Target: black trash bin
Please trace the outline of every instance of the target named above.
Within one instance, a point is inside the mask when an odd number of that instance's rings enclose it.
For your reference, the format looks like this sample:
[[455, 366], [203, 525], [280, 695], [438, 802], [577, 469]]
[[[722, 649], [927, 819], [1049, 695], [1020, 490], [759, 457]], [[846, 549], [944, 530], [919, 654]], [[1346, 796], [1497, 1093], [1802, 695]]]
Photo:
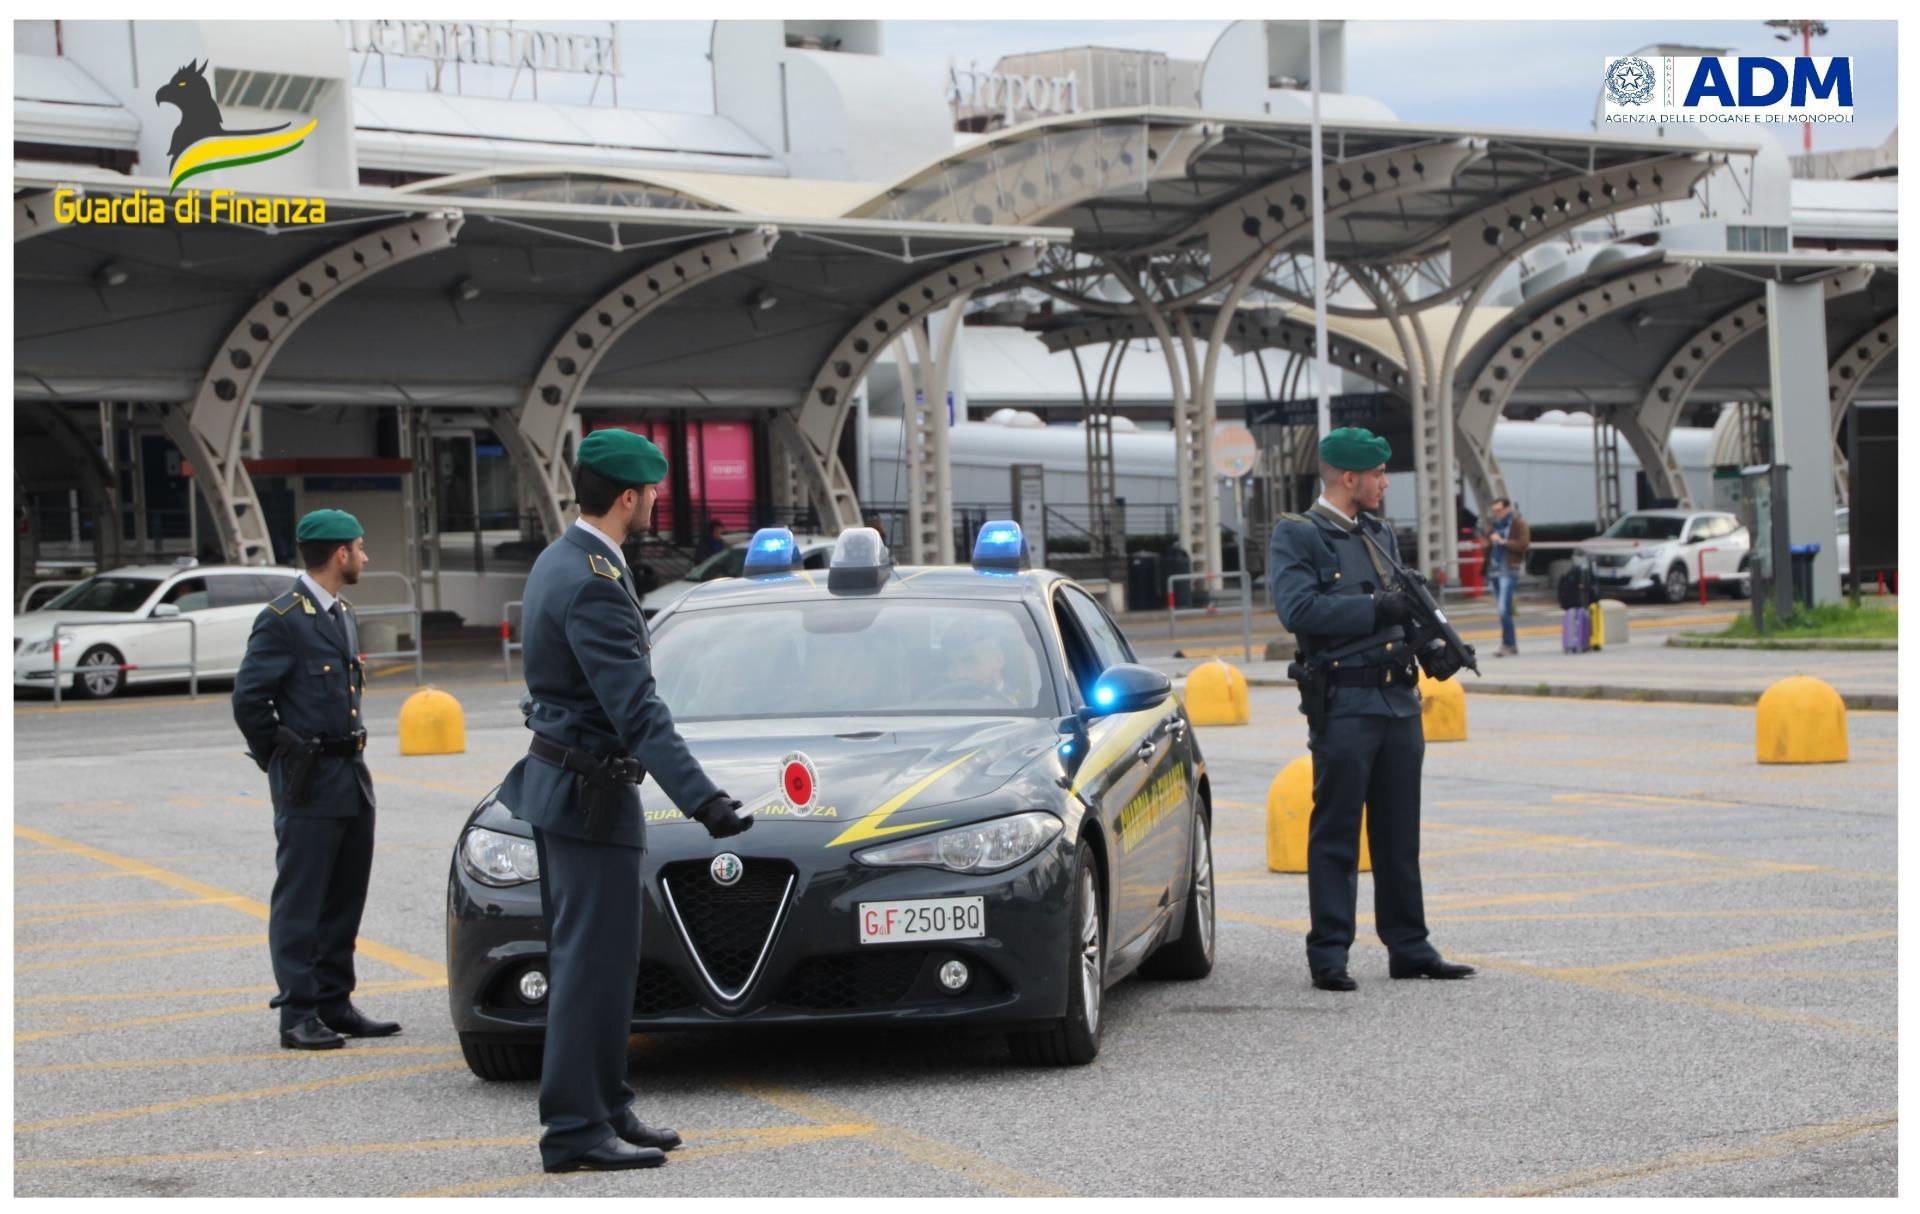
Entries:
[[1150, 550], [1133, 553], [1129, 560], [1127, 576], [1127, 607], [1130, 612], [1157, 611], [1164, 606], [1164, 583], [1161, 578], [1159, 556]]
[[1192, 570], [1191, 558], [1182, 546], [1175, 544], [1168, 549], [1164, 562], [1169, 588], [1173, 596], [1174, 605], [1179, 608], [1191, 607], [1194, 603], [1193, 582], [1187, 580], [1174, 584], [1171, 580], [1174, 576], [1191, 574]]
[[1792, 589], [1793, 600], [1798, 606], [1813, 607], [1813, 570], [1816, 556], [1822, 550], [1818, 542], [1801, 545], [1790, 546]]

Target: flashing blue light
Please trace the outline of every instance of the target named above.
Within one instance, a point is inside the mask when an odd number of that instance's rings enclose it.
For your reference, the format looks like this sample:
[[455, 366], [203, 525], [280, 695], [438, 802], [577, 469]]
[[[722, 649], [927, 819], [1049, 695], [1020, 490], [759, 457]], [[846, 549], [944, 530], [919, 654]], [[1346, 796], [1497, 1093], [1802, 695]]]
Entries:
[[757, 531], [749, 543], [742, 572], [748, 576], [790, 572], [794, 562], [794, 538], [787, 528], [764, 528]]
[[1093, 697], [1097, 707], [1106, 708], [1113, 704], [1115, 697], [1114, 689], [1107, 685], [1098, 685], [1095, 690]]
[[1063, 756], [1070, 756], [1073, 752], [1073, 744], [1070, 740], [1060, 744], [1057, 749], [1059, 754]]
[[1017, 523], [1010, 520], [998, 520], [985, 523], [978, 534], [972, 557], [972, 564], [977, 569], [1019, 570], [1029, 567], [1029, 554], [1024, 535]]

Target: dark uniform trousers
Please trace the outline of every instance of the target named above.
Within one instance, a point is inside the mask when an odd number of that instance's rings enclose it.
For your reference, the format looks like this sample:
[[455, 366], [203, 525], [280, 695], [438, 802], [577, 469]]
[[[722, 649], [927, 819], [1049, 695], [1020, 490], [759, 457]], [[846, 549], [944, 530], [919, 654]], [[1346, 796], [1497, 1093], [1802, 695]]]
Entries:
[[376, 800], [363, 754], [317, 756], [299, 798], [289, 786], [288, 756], [275, 748], [281, 726], [304, 738], [345, 739], [362, 727], [360, 708], [364, 680], [357, 649], [357, 622], [348, 606], [339, 620], [319, 610], [299, 581], [295, 588], [272, 600], [255, 620], [232, 696], [234, 716], [253, 756], [267, 757], [276, 846], [276, 877], [270, 901], [269, 950], [278, 992], [270, 1001], [287, 1029], [315, 1015], [345, 1012], [355, 986], [354, 951], [368, 888], [374, 845]]
[[[1372, 862], [1377, 933], [1394, 959], [1415, 963], [1438, 958], [1426, 927], [1419, 869], [1420, 795], [1424, 736], [1415, 681], [1402, 675], [1413, 667], [1414, 653], [1402, 628], [1376, 622], [1372, 595], [1384, 589], [1381, 565], [1369, 554], [1359, 530], [1318, 512], [1277, 522], [1269, 547], [1268, 574], [1277, 615], [1306, 651], [1327, 662], [1337, 656], [1340, 670], [1392, 668], [1395, 682], [1381, 687], [1335, 686], [1323, 728], [1308, 736], [1314, 771], [1314, 808], [1309, 822], [1308, 879], [1311, 922], [1306, 948], [1310, 971], [1321, 973], [1345, 968], [1356, 930], [1359, 842], [1364, 807]], [[1391, 530], [1368, 518], [1365, 533], [1397, 561], [1399, 553]]]
[[[589, 838], [571, 771], [529, 754], [515, 765], [501, 785], [500, 802], [532, 827], [541, 869], [541, 891], [548, 935], [548, 1017], [539, 1100], [542, 1162], [552, 1167], [612, 1139], [635, 1097], [625, 1080], [627, 1041], [632, 1028], [640, 939], [644, 822], [637, 788], [605, 838]], [[569, 526], [536, 560], [523, 593], [523, 664], [531, 702], [527, 726], [549, 740], [600, 759], [619, 754], [633, 755], [676, 806], [689, 812], [720, 793], [689, 752], [655, 691], [647, 631], [626, 562], [578, 526]]]

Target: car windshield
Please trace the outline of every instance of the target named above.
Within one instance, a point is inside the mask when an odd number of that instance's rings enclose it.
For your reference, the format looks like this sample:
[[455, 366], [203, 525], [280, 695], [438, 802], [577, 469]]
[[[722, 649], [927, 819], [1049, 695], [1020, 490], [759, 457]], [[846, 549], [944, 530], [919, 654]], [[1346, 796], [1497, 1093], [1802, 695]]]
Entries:
[[1054, 694], [1032, 617], [1018, 604], [1007, 602], [861, 598], [768, 603], [675, 613], [656, 632], [652, 663], [661, 697], [678, 720], [866, 715], [1055, 715]]
[[733, 545], [699, 562], [690, 568], [683, 580], [695, 582], [702, 582], [730, 577], [739, 577], [743, 571], [747, 545]]
[[1621, 518], [1603, 533], [1606, 538], [1637, 540], [1666, 540], [1679, 538], [1684, 521], [1681, 517], [1655, 515], [1629, 514]]
[[45, 605], [45, 610], [63, 610], [126, 613], [134, 612], [145, 602], [160, 583], [154, 579], [105, 575], [90, 578], [69, 589]]

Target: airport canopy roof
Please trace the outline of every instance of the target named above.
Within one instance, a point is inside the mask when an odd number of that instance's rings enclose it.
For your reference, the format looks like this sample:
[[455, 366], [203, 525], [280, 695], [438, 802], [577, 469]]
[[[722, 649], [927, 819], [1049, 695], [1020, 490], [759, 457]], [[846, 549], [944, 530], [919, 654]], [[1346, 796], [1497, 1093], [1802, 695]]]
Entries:
[[[1061, 229], [802, 217], [725, 210], [661, 209], [366, 189], [322, 194], [327, 223], [320, 226], [174, 222], [53, 225], [45, 222], [51, 190], [79, 176], [16, 174], [15, 392], [38, 400], [189, 400], [225, 337], [250, 306], [304, 265], [377, 227], [457, 211], [464, 221], [452, 246], [386, 268], [314, 314], [288, 340], [256, 398], [266, 402], [507, 406], [520, 403], [548, 351], [597, 299], [640, 270], [700, 242], [772, 226], [780, 233], [769, 258], [690, 288], [640, 321], [609, 350], [580, 399], [581, 406], [728, 406], [755, 409], [796, 404], [839, 340], [872, 308], [941, 267], [1023, 243], [1066, 239]], [[166, 181], [88, 177], [88, 195], [166, 197]]]

